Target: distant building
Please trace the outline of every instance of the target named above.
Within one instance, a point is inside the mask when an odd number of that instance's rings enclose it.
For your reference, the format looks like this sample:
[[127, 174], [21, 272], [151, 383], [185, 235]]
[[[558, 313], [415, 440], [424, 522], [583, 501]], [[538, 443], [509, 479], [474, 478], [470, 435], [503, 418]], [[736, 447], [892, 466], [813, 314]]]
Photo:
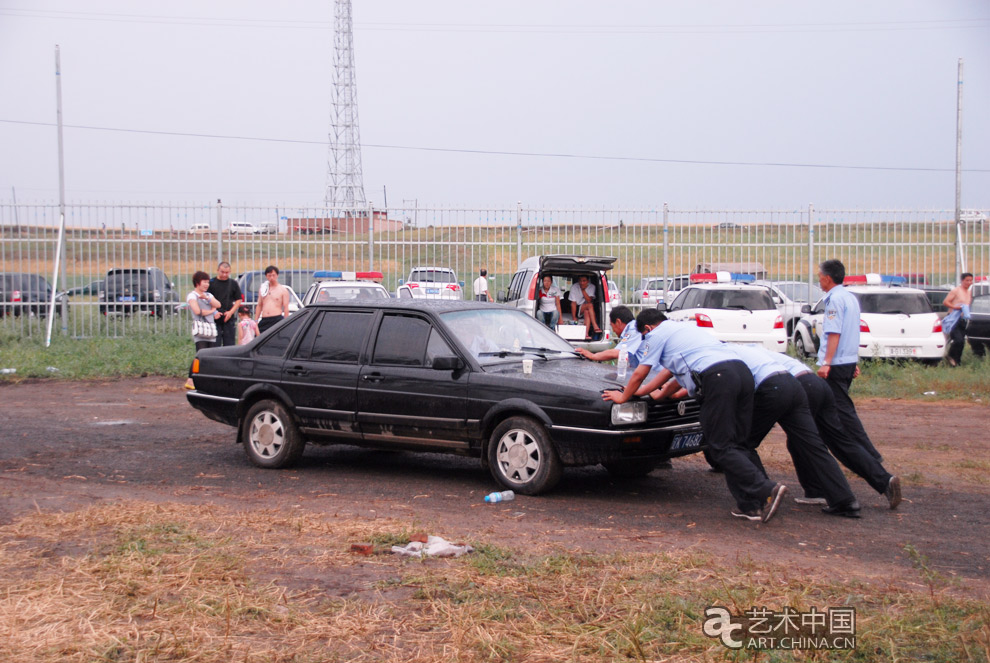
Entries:
[[[288, 218], [287, 223], [287, 228], [290, 233], [312, 234], [319, 233], [365, 234], [369, 233], [369, 220], [367, 212], [359, 211], [350, 215], [330, 218]], [[373, 230], [375, 233], [402, 230], [404, 226], [402, 222], [388, 219], [387, 212], [379, 211], [372, 211]]]

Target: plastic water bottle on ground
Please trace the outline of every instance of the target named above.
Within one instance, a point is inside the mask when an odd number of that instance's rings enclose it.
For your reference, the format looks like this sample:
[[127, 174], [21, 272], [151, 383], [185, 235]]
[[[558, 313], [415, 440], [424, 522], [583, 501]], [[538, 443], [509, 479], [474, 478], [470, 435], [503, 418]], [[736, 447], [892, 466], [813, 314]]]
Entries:
[[626, 378], [628, 366], [628, 351], [622, 349], [619, 353], [617, 365], [617, 378], [621, 380]]
[[493, 492], [485, 496], [484, 500], [488, 503], [494, 503], [514, 500], [515, 495], [513, 491], [507, 490], [508, 491], [497, 492]]

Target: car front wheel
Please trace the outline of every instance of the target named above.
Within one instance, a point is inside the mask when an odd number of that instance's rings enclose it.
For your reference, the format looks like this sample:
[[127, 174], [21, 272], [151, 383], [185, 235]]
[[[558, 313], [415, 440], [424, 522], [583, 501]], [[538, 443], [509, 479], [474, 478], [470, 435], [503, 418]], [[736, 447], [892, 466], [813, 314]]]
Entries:
[[489, 465], [494, 478], [509, 489], [522, 494], [532, 495], [550, 490], [559, 480], [562, 473], [562, 465], [542, 425], [528, 417], [512, 417], [502, 422], [493, 432], [488, 448]]
[[282, 468], [294, 464], [301, 456], [305, 446], [305, 442], [284, 406], [275, 400], [261, 400], [250, 408], [242, 423], [242, 441], [248, 457], [255, 465], [265, 468]]
[[794, 343], [796, 351], [799, 357], [803, 357], [802, 358], [811, 356], [806, 347], [804, 339], [802, 334], [798, 332], [794, 336]]

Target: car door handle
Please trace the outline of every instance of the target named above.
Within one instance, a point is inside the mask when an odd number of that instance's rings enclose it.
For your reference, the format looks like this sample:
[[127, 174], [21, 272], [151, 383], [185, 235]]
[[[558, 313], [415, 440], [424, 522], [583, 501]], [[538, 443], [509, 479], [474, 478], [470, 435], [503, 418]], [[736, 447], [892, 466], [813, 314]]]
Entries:
[[305, 376], [309, 375], [309, 370], [301, 367], [293, 367], [295, 368], [286, 369], [286, 373], [293, 376]]
[[362, 376], [362, 380], [370, 382], [380, 382], [384, 380], [385, 376], [378, 373], [372, 374], [366, 374]]

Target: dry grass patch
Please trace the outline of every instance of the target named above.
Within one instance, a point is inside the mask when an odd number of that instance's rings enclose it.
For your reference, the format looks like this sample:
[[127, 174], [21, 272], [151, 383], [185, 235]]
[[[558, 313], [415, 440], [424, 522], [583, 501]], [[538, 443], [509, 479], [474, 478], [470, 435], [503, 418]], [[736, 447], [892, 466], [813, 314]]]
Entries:
[[[749, 563], [727, 570], [703, 554], [584, 555], [555, 550], [518, 551], [475, 540], [476, 553], [454, 560], [417, 560], [382, 554], [364, 556], [348, 553], [351, 542], [372, 542], [379, 551], [408, 539], [416, 523], [265, 511], [238, 512], [212, 507], [126, 502], [62, 514], [35, 513], [0, 530], [0, 660], [25, 662], [160, 661], [218, 662], [401, 661], [536, 661], [889, 660], [900, 657], [936, 661], [990, 661], [990, 620], [983, 604], [950, 596], [943, 581], [917, 557], [920, 590], [913, 591], [843, 579], [810, 578], [768, 565]], [[753, 606], [807, 608], [851, 605], [857, 608], [859, 648], [853, 652], [733, 654], [701, 633], [704, 608], [721, 604], [739, 613]]]

